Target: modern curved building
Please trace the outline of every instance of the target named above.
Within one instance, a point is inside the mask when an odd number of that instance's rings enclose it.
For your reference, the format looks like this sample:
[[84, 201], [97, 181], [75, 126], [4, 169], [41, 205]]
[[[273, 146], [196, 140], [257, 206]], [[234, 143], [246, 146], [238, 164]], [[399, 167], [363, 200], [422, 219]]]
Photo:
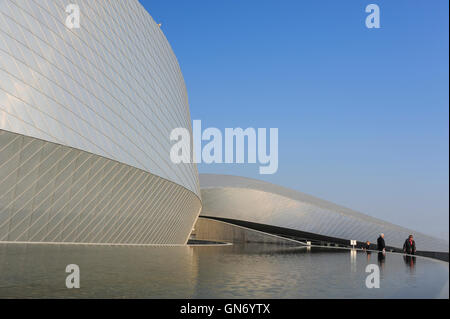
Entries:
[[69, 28], [66, 24], [69, 14], [66, 10], [67, 3], [59, 0], [0, 0], [0, 242], [43, 242], [133, 244], [185, 244], [201, 210], [203, 196], [203, 216], [269, 226], [278, 231], [289, 230], [298, 235], [312, 235], [337, 241], [374, 241], [380, 232], [384, 232], [389, 245], [400, 248], [408, 233], [414, 233], [420, 250], [449, 252], [447, 242], [394, 225], [301, 193], [263, 182], [233, 176], [203, 175], [201, 194], [196, 164], [173, 164], [170, 159], [170, 133], [175, 127], [191, 128], [187, 92], [177, 59], [162, 31], [138, 1], [74, 0], [69, 1], [79, 6], [80, 28]]
[[288, 235], [294, 238], [315, 239], [319, 241], [343, 243], [349, 245], [351, 240], [376, 242], [379, 233], [385, 233], [386, 245], [396, 248], [402, 248], [404, 242], [409, 234], [414, 234], [418, 250], [423, 251], [444, 252], [448, 253], [448, 242], [368, 216], [344, 207], [289, 189], [265, 182], [246, 178], [226, 175], [200, 174], [200, 181], [203, 205], [201, 216], [210, 218], [275, 234]]
[[80, 28], [67, 28], [66, 2], [57, 0], [0, 0], [0, 241], [27, 242], [62, 242], [140, 244], [185, 244], [201, 208], [201, 203], [196, 164], [173, 164], [170, 160], [170, 132], [177, 127], [191, 128], [186, 87], [176, 58], [162, 31], [138, 1], [72, 0], [80, 9]]

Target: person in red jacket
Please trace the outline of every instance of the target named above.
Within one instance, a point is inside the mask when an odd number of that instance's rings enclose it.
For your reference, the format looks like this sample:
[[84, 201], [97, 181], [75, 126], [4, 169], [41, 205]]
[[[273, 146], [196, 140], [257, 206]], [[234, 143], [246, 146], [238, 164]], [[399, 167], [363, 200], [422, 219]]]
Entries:
[[413, 238], [413, 235], [409, 235], [408, 239], [406, 239], [404, 245], [403, 244], [403, 249], [404, 253], [408, 254], [413, 255], [416, 253], [416, 246], [415, 242]]

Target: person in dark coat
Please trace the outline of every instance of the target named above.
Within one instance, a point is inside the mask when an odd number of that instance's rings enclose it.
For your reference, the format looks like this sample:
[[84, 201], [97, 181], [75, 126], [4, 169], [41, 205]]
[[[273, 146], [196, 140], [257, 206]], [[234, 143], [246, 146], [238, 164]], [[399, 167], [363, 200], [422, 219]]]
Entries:
[[381, 251], [385, 252], [385, 246], [384, 235], [385, 234], [381, 233], [377, 240], [377, 247], [378, 251]]
[[408, 239], [406, 239], [404, 245], [403, 244], [403, 249], [404, 253], [411, 255], [414, 255], [416, 252], [416, 247], [415, 242], [413, 238], [413, 235], [409, 235]]
[[368, 241], [364, 244], [363, 249], [366, 250], [370, 250], [370, 245], [371, 245], [370, 241]]

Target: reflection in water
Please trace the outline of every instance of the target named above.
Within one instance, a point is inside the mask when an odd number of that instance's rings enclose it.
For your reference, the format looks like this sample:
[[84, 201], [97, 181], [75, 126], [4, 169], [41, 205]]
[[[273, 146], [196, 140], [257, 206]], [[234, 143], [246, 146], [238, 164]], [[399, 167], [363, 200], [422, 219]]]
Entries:
[[408, 267], [412, 274], [416, 273], [415, 272], [416, 258], [415, 256], [408, 255], [404, 255], [403, 258], [406, 266]]
[[[171, 253], [167, 254], [167, 247], [163, 247], [117, 246], [53, 245], [6, 245], [0, 244], [0, 298], [13, 296], [62, 298], [79, 297], [106, 297], [117, 298], [124, 297], [137, 298], [141, 297], [154, 298], [163, 298], [167, 296], [167, 287], [172, 287], [170, 296], [174, 298], [182, 298], [193, 296], [198, 268], [196, 256], [192, 247], [169, 247]], [[80, 267], [81, 289], [67, 289], [65, 285], [66, 276], [65, 269], [68, 264], [75, 264]]]
[[366, 251], [367, 261], [368, 262], [370, 262], [371, 258], [371, 251]]
[[[347, 249], [291, 247], [255, 244], [224, 246], [146, 247], [120, 246], [0, 244], [0, 297], [69, 298], [293, 298], [430, 298], [438, 296], [448, 278], [448, 264], [423, 258], [415, 269], [414, 279], [405, 268], [403, 256], [391, 253], [388, 259], [382, 256], [382, 263], [386, 268], [380, 283], [381, 289], [366, 289], [365, 282], [367, 275], [365, 271], [370, 255], [365, 252], [353, 250], [349, 253]], [[81, 289], [66, 289], [65, 284], [66, 275], [65, 269], [68, 264], [76, 264], [80, 266]]]
[[356, 263], [357, 251], [355, 249], [351, 249], [350, 252], [351, 268], [351, 272], [356, 272]]
[[382, 270], [383, 270], [385, 266], [386, 257], [386, 253], [384, 251], [382, 252], [378, 252], [378, 263], [381, 271]]

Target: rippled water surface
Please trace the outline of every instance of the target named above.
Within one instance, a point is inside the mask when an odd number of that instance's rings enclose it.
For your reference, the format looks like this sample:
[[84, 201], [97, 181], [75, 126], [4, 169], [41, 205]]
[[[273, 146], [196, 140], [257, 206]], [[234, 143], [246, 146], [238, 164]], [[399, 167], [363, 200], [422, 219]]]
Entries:
[[[448, 286], [449, 274], [448, 263], [418, 257], [414, 259], [395, 254], [382, 255], [338, 249], [310, 248], [289, 248], [280, 246], [248, 245], [216, 246], [154, 247], [111, 246], [0, 244], [0, 298], [177, 298], [425, 298], [448, 297]], [[80, 267], [81, 289], [67, 289], [65, 283], [67, 274], [65, 270], [68, 264], [76, 264]], [[380, 289], [367, 289], [365, 283], [367, 275], [365, 271], [367, 264], [380, 265]]]

